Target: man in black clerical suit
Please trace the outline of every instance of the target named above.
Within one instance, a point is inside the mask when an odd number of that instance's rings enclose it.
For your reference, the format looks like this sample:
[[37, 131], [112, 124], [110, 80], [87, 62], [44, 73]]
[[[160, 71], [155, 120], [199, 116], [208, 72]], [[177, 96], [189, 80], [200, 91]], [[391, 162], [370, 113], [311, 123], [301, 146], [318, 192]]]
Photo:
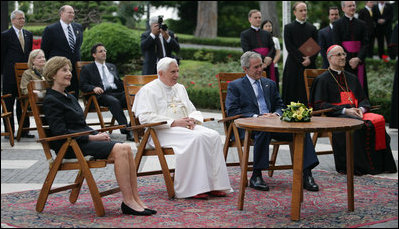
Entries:
[[73, 22], [75, 15], [74, 9], [70, 5], [65, 5], [60, 8], [59, 12], [60, 16], [60, 21], [50, 25], [46, 27], [43, 33], [41, 45], [41, 48], [44, 52], [47, 60], [54, 56], [63, 56], [67, 58], [71, 61], [73, 67], [72, 74], [71, 85], [66, 89], [69, 91], [74, 91], [74, 95], [77, 99], [79, 96], [79, 84], [76, 72], [75, 65], [76, 62], [81, 60], [80, 48], [82, 44], [83, 38], [83, 32], [82, 27], [80, 24]]
[[[260, 119], [274, 117], [276, 118], [282, 115], [282, 110], [285, 106], [280, 98], [278, 88], [275, 82], [262, 76], [263, 69], [262, 66], [262, 59], [260, 54], [251, 51], [247, 51], [241, 57], [241, 65], [247, 76], [233, 81], [228, 84], [225, 106], [228, 116], [242, 115], [244, 117], [255, 117]], [[269, 164], [269, 146], [271, 138], [286, 141], [292, 141], [292, 134], [286, 133], [274, 133], [253, 131], [251, 136], [254, 140], [254, 168], [252, 176], [250, 180], [250, 187], [259, 190], [268, 191], [269, 187], [263, 179], [261, 171], [268, 168]], [[303, 168], [303, 188], [310, 191], [318, 191], [319, 189], [312, 176], [311, 171], [319, 163], [309, 134], [307, 134], [305, 140]], [[244, 129], [239, 129], [240, 138], [244, 138]]]
[[322, 29], [318, 31], [318, 40], [320, 48], [321, 48], [320, 53], [323, 59], [323, 63], [322, 68], [324, 69], [328, 68], [328, 61], [326, 56], [326, 52], [329, 46], [330, 47], [333, 43], [332, 38], [332, 34], [333, 24], [335, 21], [339, 19], [339, 11], [338, 7], [334, 6], [333, 6], [329, 8], [329, 15], [328, 15], [330, 23], [329, 25]]
[[[124, 125], [129, 126], [123, 110], [127, 106], [123, 83], [120, 79], [115, 65], [110, 63], [106, 63], [106, 55], [107, 51], [103, 44], [99, 43], [92, 46], [91, 53], [94, 59], [94, 62], [83, 67], [80, 73], [80, 88], [82, 92], [95, 92], [99, 105], [108, 107], [110, 111], [117, 121], [119, 125]], [[132, 131], [128, 131], [124, 129], [121, 129], [121, 133], [126, 135], [126, 139], [133, 142], [133, 136]]]
[[373, 9], [373, 13], [374, 19], [376, 23], [376, 35], [378, 43], [378, 54], [381, 59], [383, 54], [384, 54], [384, 50], [385, 42], [386, 40], [387, 45], [390, 44], [391, 35], [392, 31], [393, 9], [392, 5], [388, 4], [384, 1], [378, 1], [378, 4], [374, 5]]
[[368, 27], [369, 41], [369, 45], [367, 55], [367, 57], [373, 57], [375, 34], [376, 23], [373, 16], [374, 15], [373, 12], [374, 1], [367, 1], [365, 7], [359, 11], [358, 16], [359, 14], [358, 19], [362, 20], [366, 23]]
[[[327, 113], [328, 116], [340, 118], [350, 118], [363, 120], [364, 124], [361, 129], [356, 130], [353, 135], [354, 157], [354, 173], [357, 175], [386, 173], [384, 172], [396, 173], [397, 170], [390, 146], [390, 138], [385, 129], [385, 122], [382, 115], [370, 113], [370, 103], [364, 93], [357, 77], [344, 69], [346, 63], [345, 59], [347, 55], [342, 47], [338, 45], [333, 45], [327, 51], [327, 55], [330, 65], [329, 70], [319, 76], [313, 81], [309, 100], [315, 110], [332, 108], [331, 112]], [[346, 173], [346, 147], [345, 132], [333, 132], [333, 141], [332, 145], [334, 153], [334, 159], [337, 172]]]
[[347, 53], [345, 69], [353, 74], [357, 75], [361, 85], [364, 91], [366, 96], [368, 97], [368, 85], [365, 62], [366, 57], [369, 44], [368, 35], [368, 31], [367, 26], [365, 22], [354, 17], [356, 9], [355, 1], [342, 1], [341, 5], [344, 16], [342, 17], [333, 24], [333, 43], [339, 45], [344, 48], [345, 52]]
[[293, 10], [296, 20], [284, 26], [284, 40], [288, 55], [284, 68], [282, 90], [282, 97], [283, 101], [287, 106], [291, 102], [298, 102], [298, 101], [307, 105], [307, 97], [303, 73], [304, 75], [304, 69], [309, 68], [313, 69], [316, 68], [315, 61], [318, 53], [312, 56], [304, 56], [299, 50], [302, 44], [306, 42], [309, 38], [313, 38], [317, 44], [318, 38], [318, 33], [316, 27], [306, 21], [307, 15], [307, 7], [305, 3], [301, 2], [298, 2], [293, 5]]
[[149, 22], [150, 26], [150, 30], [148, 30], [141, 35], [141, 50], [143, 54], [144, 60], [142, 71], [142, 75], [157, 74], [156, 66], [158, 61], [164, 57], [169, 57], [176, 58], [172, 55], [172, 51], [176, 53], [180, 51], [180, 46], [177, 39], [172, 31], [168, 29], [165, 30], [159, 27], [158, 21], [159, 17], [155, 16], [150, 18]]
[[[11, 19], [12, 27], [9, 29], [1, 33], [1, 72], [3, 76], [2, 81], [2, 95], [11, 94], [12, 96], [5, 99], [6, 108], [10, 112], [14, 112], [14, 104], [18, 95], [18, 91], [14, 69], [14, 64], [18, 62], [28, 62], [29, 55], [32, 49], [33, 39], [32, 33], [24, 29], [23, 28], [25, 21], [24, 11], [16, 10], [11, 13]], [[22, 114], [22, 110], [19, 102], [17, 100], [16, 110], [18, 124]], [[14, 115], [12, 115], [10, 120], [13, 133], [15, 133], [14, 126]], [[34, 138], [34, 135], [31, 135], [27, 132], [23, 132], [22, 137]], [[24, 122], [23, 127], [29, 127], [29, 117], [27, 117]]]
[[[242, 32], [240, 36], [241, 42], [241, 46], [244, 53], [248, 51], [253, 51], [259, 53], [262, 57], [263, 62], [264, 66], [262, 67], [266, 68], [272, 63], [275, 53], [274, 43], [272, 37], [270, 33], [260, 28], [262, 20], [261, 11], [253, 9], [249, 11], [248, 15], [248, 19], [252, 27]], [[268, 71], [268, 78], [274, 78], [270, 75], [270, 71]], [[274, 64], [272, 67], [274, 68]]]

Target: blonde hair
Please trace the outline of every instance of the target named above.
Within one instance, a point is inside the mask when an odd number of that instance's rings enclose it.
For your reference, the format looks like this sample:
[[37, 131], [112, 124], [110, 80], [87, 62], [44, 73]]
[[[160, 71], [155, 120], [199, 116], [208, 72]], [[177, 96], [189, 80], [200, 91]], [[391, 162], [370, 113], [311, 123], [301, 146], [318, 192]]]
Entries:
[[72, 72], [72, 66], [71, 62], [68, 58], [59, 56], [55, 56], [51, 58], [46, 62], [46, 63], [43, 70], [43, 75], [47, 82], [52, 86], [54, 82], [54, 78], [53, 77], [57, 74], [58, 70], [67, 65], [69, 65], [69, 66]]
[[28, 63], [28, 67], [29, 69], [33, 69], [33, 63], [34, 59], [38, 56], [40, 52], [43, 53], [44, 56], [44, 51], [40, 49], [34, 49], [36, 50], [32, 50], [29, 55]]

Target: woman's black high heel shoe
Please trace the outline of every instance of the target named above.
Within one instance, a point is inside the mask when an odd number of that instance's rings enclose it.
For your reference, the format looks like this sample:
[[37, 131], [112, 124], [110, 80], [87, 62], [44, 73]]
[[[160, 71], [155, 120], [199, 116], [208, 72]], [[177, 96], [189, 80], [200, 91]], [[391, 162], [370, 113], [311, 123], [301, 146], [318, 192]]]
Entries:
[[152, 214], [151, 212], [147, 210], [141, 211], [137, 211], [131, 208], [122, 202], [121, 207], [122, 213], [125, 214], [132, 215], [147, 216]]
[[157, 212], [157, 211], [152, 209], [146, 208], [144, 209], [148, 211], [152, 213], [150, 214], [156, 214]]

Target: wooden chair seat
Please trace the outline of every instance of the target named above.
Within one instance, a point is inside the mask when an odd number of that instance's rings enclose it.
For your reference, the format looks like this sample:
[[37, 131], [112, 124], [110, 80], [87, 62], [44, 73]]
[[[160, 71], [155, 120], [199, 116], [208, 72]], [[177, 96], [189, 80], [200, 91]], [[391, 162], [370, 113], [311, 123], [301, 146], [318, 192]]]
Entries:
[[[217, 121], [223, 123], [226, 137], [225, 144], [223, 149], [225, 160], [227, 160], [228, 150], [231, 147], [236, 147], [238, 154], [239, 159], [239, 163], [225, 163], [229, 166], [236, 166], [242, 164], [243, 150], [243, 144], [242, 140], [236, 140], [240, 139], [237, 127], [234, 124], [234, 120], [242, 116], [239, 115], [228, 117], [225, 108], [225, 102], [227, 94], [227, 88], [229, 82], [245, 76], [245, 73], [219, 73], [217, 76], [218, 80], [219, 90], [219, 95], [222, 114], [223, 119]], [[273, 149], [269, 163], [268, 174], [271, 178], [273, 176], [274, 170], [279, 170], [292, 169], [293, 167], [292, 163], [293, 155], [293, 146], [292, 142], [286, 141], [278, 141], [274, 140], [269, 144], [273, 145]], [[280, 145], [288, 145], [290, 149], [291, 160], [291, 164], [283, 165], [276, 165], [276, 161]], [[253, 166], [248, 166], [248, 171], [253, 170]], [[235, 138], [234, 142], [231, 138], [233, 134]], [[263, 77], [266, 77], [266, 73], [263, 71]], [[254, 141], [250, 140], [251, 146], [253, 146], [253, 142]], [[253, 165], [252, 161], [247, 164]]]
[[1, 136], [8, 136], [10, 145], [13, 147], [14, 145], [14, 134], [12, 129], [11, 124], [10, 118], [12, 117], [13, 113], [8, 111], [4, 101], [5, 98], [11, 97], [11, 94], [1, 95], [1, 105], [2, 109], [1, 118], [2, 118], [6, 128], [5, 127], [4, 132], [1, 132]]
[[[48, 84], [44, 81], [39, 80], [37, 81], [31, 81], [28, 86], [29, 99], [39, 135], [39, 142], [41, 143], [46, 159], [49, 164], [49, 171], [41, 189], [36, 206], [36, 211], [41, 212], [43, 211], [49, 195], [55, 193], [71, 189], [69, 201], [74, 204], [77, 200], [84, 180], [86, 180], [93, 202], [97, 216], [104, 216], [105, 214], [103, 203], [101, 197], [116, 193], [120, 191], [119, 187], [100, 192], [90, 170], [92, 168], [103, 168], [114, 162], [112, 161], [104, 159], [98, 160], [94, 160], [92, 156], [84, 157], [82, 152], [78, 144], [74, 138], [90, 134], [93, 131], [88, 131], [77, 133], [48, 137], [45, 130], [49, 128], [45, 123], [45, 117], [43, 111], [43, 101]], [[74, 183], [58, 188], [51, 188], [54, 180], [59, 171], [64, 171], [67, 170], [79, 170]], [[50, 150], [50, 142], [57, 140], [66, 140], [58, 152], [54, 157]], [[63, 159], [69, 147], [71, 147], [77, 159]], [[107, 131], [110, 129], [118, 129], [126, 126], [116, 126], [99, 130], [100, 131]]]

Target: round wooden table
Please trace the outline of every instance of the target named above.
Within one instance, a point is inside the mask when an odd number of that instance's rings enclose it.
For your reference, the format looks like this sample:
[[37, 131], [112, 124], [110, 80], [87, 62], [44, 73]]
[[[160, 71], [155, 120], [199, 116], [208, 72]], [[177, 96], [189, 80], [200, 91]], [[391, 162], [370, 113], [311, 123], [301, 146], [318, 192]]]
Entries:
[[245, 192], [245, 188], [247, 183], [247, 177], [248, 159], [250, 146], [249, 142], [252, 131], [277, 132], [284, 132], [293, 133], [294, 147], [293, 172], [292, 197], [291, 206], [291, 220], [299, 220], [301, 203], [303, 200], [303, 178], [302, 174], [303, 168], [303, 154], [305, 134], [311, 132], [334, 131], [346, 131], [347, 174], [348, 211], [354, 211], [354, 197], [353, 174], [354, 173], [353, 158], [352, 132], [356, 129], [360, 129], [364, 122], [361, 120], [346, 118], [322, 117], [312, 117], [311, 122], [287, 122], [283, 121], [278, 117], [271, 117], [267, 118], [259, 117], [257, 118], [241, 118], [234, 121], [235, 125], [240, 128], [245, 129], [244, 152], [241, 168], [241, 176], [239, 196], [238, 206], [239, 210], [243, 210]]

